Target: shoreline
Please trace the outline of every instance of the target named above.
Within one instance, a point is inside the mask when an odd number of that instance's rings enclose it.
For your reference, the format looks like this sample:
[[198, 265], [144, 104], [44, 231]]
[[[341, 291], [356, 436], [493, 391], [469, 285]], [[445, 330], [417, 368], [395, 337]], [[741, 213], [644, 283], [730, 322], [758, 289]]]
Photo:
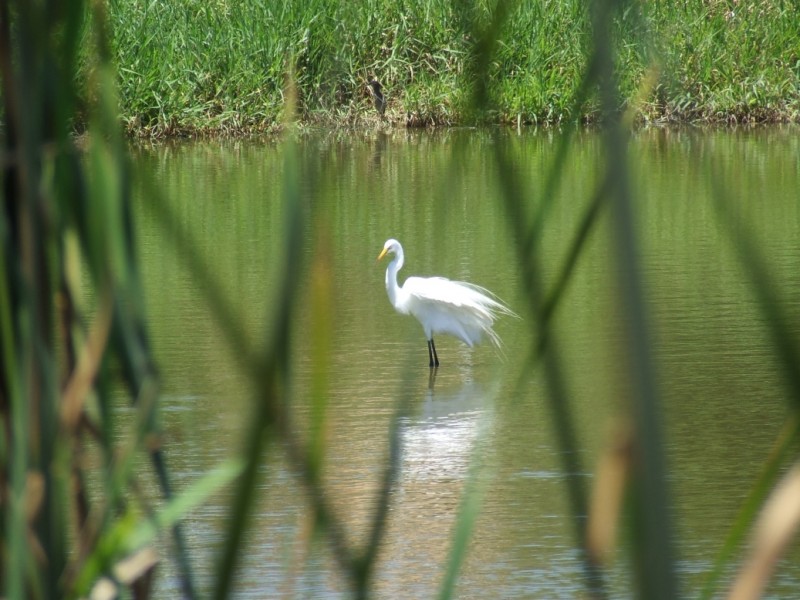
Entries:
[[[433, 119], [410, 123], [400, 117], [393, 119], [389, 118], [381, 120], [367, 114], [362, 117], [343, 122], [333, 117], [328, 119], [296, 120], [292, 125], [296, 132], [303, 135], [321, 132], [334, 133], [371, 134], [378, 132], [388, 134], [423, 131], [433, 132], [454, 129], [487, 129], [491, 128], [552, 131], [567, 127], [575, 127], [589, 130], [602, 127], [599, 119], [589, 120], [536, 123], [529, 120], [484, 121], [479, 123], [437, 122]], [[197, 126], [176, 127], [165, 131], [154, 128], [132, 128], [123, 124], [124, 133], [128, 140], [162, 142], [189, 140], [211, 140], [224, 139], [239, 140], [280, 137], [286, 131], [286, 123], [273, 121], [248, 127], [235, 127], [219, 125], [205, 127]], [[647, 129], [694, 129], [727, 130], [785, 127], [800, 127], [800, 120], [784, 118], [770, 118], [756, 119], [740, 118], [733, 114], [714, 119], [665, 118], [656, 120], [637, 118], [628, 126], [632, 132]], [[77, 135], [82, 137], [86, 132]]]

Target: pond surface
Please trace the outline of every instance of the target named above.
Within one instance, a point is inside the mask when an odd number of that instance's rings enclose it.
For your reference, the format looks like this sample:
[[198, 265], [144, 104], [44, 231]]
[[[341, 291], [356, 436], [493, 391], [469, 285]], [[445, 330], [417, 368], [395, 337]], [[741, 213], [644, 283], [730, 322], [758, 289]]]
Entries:
[[[573, 598], [583, 596], [582, 570], [542, 366], [528, 360], [538, 337], [495, 167], [494, 147], [504, 144], [523, 189], [524, 214], [538, 206], [560, 133], [457, 130], [438, 134], [408, 133], [315, 136], [299, 143], [305, 203], [304, 265], [290, 265], [302, 276], [292, 333], [290, 396], [297, 429], [306, 434], [315, 394], [327, 397], [325, 484], [353, 543], [364, 543], [389, 450], [389, 430], [400, 400], [410, 403], [402, 422], [400, 467], [374, 581], [376, 598], [428, 598], [438, 593], [464, 488], [473, 464], [479, 470], [480, 512], [456, 588], [458, 598]], [[800, 135], [790, 129], [720, 132], [645, 130], [630, 138], [634, 209], [660, 386], [681, 589], [688, 594], [698, 591], [788, 414], [789, 395], [758, 300], [711, 198], [710, 169], [729, 192], [726, 202], [761, 253], [795, 339], [800, 335]], [[283, 147], [277, 143], [216, 142], [136, 148], [134, 167], [156, 184], [169, 208], [192, 239], [214, 285], [221, 289], [254, 345], [270, 334], [284, 262]], [[175, 246], [176, 238], [138, 194], [135, 200], [148, 315], [163, 382], [163, 411], [169, 463], [179, 490], [242, 448], [254, 391], [207, 300], [210, 283], [193, 277]], [[614, 442], [613, 433], [630, 395], [610, 215], [602, 210], [554, 317], [554, 332], [580, 448], [581, 477], [590, 488], [600, 452]], [[279, 446], [268, 449], [235, 597], [338, 598], [349, 593], [324, 540], [309, 541], [310, 519], [304, 489], [288, 470]], [[422, 328], [413, 318], [395, 313], [383, 289], [386, 260], [376, 265], [376, 257], [390, 236], [403, 242], [407, 261], [400, 275], [441, 275], [486, 286], [507, 302], [521, 319], [502, 318], [495, 328], [505, 344], [499, 353], [488, 344], [472, 348], [442, 335], [436, 341], [441, 367], [432, 375]], [[597, 184], [604, 153], [598, 134], [576, 133], [537, 252], [548, 290], [554, 284]], [[228, 488], [190, 515], [186, 531], [200, 586], [208, 592], [232, 494]], [[800, 587], [800, 562], [786, 560], [769, 590], [776, 597], [790, 597]], [[632, 596], [628, 557], [622, 548], [611, 568], [611, 596]], [[172, 564], [166, 561], [160, 572], [158, 597], [178, 593]], [[321, 369], [328, 381], [322, 392], [314, 386]]]

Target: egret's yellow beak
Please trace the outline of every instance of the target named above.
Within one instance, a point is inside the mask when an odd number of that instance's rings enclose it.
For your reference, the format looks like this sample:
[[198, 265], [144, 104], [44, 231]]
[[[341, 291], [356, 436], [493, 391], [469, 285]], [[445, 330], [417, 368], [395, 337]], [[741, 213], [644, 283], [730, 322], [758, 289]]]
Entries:
[[388, 251], [385, 247], [378, 256], [376, 260], [376, 262], [380, 261], [387, 253]]

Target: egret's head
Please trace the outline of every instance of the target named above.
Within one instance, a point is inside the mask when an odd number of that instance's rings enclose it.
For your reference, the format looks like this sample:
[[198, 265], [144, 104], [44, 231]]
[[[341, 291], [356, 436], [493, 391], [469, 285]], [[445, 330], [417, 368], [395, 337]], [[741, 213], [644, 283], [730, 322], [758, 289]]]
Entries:
[[383, 249], [377, 258], [378, 262], [385, 256], [390, 253], [397, 255], [402, 251], [400, 244], [396, 239], [390, 239], [386, 241]]

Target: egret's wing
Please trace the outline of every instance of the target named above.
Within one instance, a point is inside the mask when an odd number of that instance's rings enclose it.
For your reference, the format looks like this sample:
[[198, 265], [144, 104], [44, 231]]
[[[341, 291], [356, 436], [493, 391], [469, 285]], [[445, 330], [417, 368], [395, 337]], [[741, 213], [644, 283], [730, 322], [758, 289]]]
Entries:
[[403, 290], [407, 296], [407, 310], [419, 319], [428, 334], [435, 332], [449, 333], [461, 339], [469, 345], [476, 343], [485, 333], [494, 344], [499, 346], [500, 340], [491, 327], [494, 321], [499, 315], [517, 316], [487, 289], [470, 283], [455, 281], [440, 277], [423, 278], [410, 276], [404, 283]]
[[494, 319], [501, 314], [512, 316], [517, 316], [490, 291], [480, 286], [466, 282], [455, 281], [441, 277], [424, 278], [420, 277], [408, 277], [403, 286], [403, 290], [421, 302], [429, 302], [456, 307], [469, 307], [478, 308], [492, 312]]

